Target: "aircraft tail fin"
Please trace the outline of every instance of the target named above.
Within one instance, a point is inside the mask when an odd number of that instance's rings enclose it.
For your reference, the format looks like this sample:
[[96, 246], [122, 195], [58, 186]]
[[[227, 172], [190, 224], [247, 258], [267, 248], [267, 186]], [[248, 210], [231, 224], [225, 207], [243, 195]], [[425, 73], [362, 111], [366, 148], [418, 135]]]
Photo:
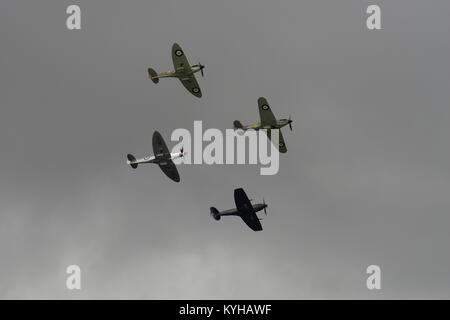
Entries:
[[136, 158], [131, 154], [127, 154], [127, 160], [128, 158], [127, 164], [128, 164], [134, 169], [136, 169], [138, 166], [138, 164], [133, 162], [137, 161], [136, 160]]
[[218, 221], [221, 217], [219, 211], [214, 207], [210, 207], [210, 214], [214, 219]]
[[242, 124], [239, 120], [235, 120], [233, 123], [233, 129], [235, 130], [239, 129], [243, 129], [243, 125]]
[[155, 84], [159, 82], [159, 78], [157, 78], [158, 74], [157, 73], [154, 69], [150, 68], [148, 68], [148, 72], [149, 76], [151, 79]]

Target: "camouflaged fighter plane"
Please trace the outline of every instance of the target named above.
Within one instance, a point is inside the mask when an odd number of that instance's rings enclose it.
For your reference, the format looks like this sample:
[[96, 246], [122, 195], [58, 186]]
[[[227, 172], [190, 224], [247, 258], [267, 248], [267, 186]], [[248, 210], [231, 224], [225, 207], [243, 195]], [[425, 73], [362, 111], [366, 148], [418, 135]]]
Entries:
[[[277, 120], [274, 115], [267, 101], [263, 96], [258, 99], [258, 107], [260, 115], [261, 123], [256, 123], [251, 125], [243, 126], [239, 120], [235, 120], [233, 124], [234, 130], [241, 130], [245, 131], [251, 129], [257, 130], [262, 129], [267, 129], [267, 135], [270, 141], [271, 137], [271, 129], [280, 129], [288, 124], [292, 132], [292, 121], [290, 116], [289, 119], [281, 119]], [[281, 130], [279, 130], [279, 152], [283, 153], [287, 153], [287, 150]]]
[[152, 142], [154, 156], [148, 156], [138, 160], [131, 154], [127, 154], [127, 163], [134, 169], [138, 168], [138, 164], [149, 163], [153, 163], [158, 164], [162, 171], [172, 180], [179, 183], [180, 179], [179, 174], [175, 164], [173, 163], [172, 159], [180, 158], [187, 154], [187, 152], [183, 152], [183, 148], [182, 147], [179, 153], [170, 153], [161, 135], [158, 131], [155, 131], [153, 135]]
[[259, 231], [263, 230], [260, 221], [261, 219], [257, 217], [256, 212], [263, 210], [267, 216], [267, 210], [266, 212], [267, 205], [263, 198], [263, 203], [259, 203], [253, 205], [242, 188], [234, 189], [234, 198], [236, 206], [236, 209], [231, 209], [219, 212], [215, 207], [210, 207], [210, 215], [217, 221], [221, 219], [221, 216], [237, 216], [241, 217], [244, 222], [254, 231]]
[[205, 66], [199, 63], [195, 65], [190, 66], [190, 65], [183, 51], [180, 46], [175, 42], [172, 47], [172, 57], [174, 66], [174, 70], [169, 71], [165, 73], [158, 74], [154, 69], [148, 67], [148, 72], [149, 76], [155, 84], [158, 83], [160, 78], [167, 78], [171, 77], [178, 78], [187, 90], [197, 97], [203, 97], [199, 86], [194, 74], [195, 73], [200, 71], [203, 78], [204, 75], [203, 70]]

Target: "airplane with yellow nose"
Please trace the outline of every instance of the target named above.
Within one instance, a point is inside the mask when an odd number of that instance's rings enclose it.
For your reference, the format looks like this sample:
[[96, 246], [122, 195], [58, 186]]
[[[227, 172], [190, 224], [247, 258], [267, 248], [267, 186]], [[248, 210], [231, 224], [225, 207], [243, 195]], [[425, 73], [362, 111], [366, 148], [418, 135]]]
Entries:
[[[260, 97], [258, 100], [258, 107], [260, 115], [261, 122], [249, 125], [244, 126], [239, 120], [235, 120], [233, 123], [234, 130], [241, 130], [245, 131], [251, 129], [258, 130], [262, 129], [266, 129], [267, 135], [270, 140], [271, 138], [271, 129], [280, 129], [284, 126], [289, 125], [290, 130], [292, 131], [292, 123], [293, 121], [290, 116], [288, 119], [276, 119], [265, 97]], [[287, 153], [287, 148], [285, 144], [283, 136], [280, 130], [279, 133], [279, 141], [278, 146], [279, 152], [283, 153]]]

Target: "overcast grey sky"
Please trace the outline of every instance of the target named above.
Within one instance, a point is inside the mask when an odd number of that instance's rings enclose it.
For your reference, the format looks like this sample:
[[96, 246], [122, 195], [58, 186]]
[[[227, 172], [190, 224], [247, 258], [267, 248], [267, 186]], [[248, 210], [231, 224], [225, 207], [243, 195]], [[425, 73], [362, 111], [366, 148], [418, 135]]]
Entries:
[[[450, 206], [449, 121], [450, 75], [450, 1], [264, 0], [175, 0], [18, 1], [0, 1], [0, 147], [0, 298], [169, 298], [180, 299], [217, 298], [334, 299], [357, 298], [450, 298]], [[152, 131], [159, 130], [171, 148], [170, 133], [178, 127], [192, 130], [194, 120], [202, 120], [204, 128], [230, 128], [235, 118], [246, 124], [258, 121], [257, 97], [265, 95], [278, 118], [292, 116], [294, 131], [283, 129], [288, 151], [281, 156], [279, 175], [260, 177], [258, 166], [196, 165], [178, 166], [182, 183], [173, 183], [154, 166], [141, 166], [135, 171], [125, 164], [127, 152], [140, 156], [151, 154]], [[163, 79], [156, 86], [147, 77], [148, 66], [162, 72], [172, 68], [171, 43], [179, 42], [192, 64], [200, 62], [205, 65], [205, 78], [197, 77], [204, 96], [199, 100], [187, 92], [176, 79]], [[237, 218], [225, 217], [218, 223], [208, 215], [210, 205], [222, 210], [233, 207], [233, 188], [243, 187], [254, 200], [265, 198], [269, 205], [262, 232], [254, 233]], [[65, 289], [66, 267], [74, 263], [82, 268], [82, 290], [76, 292]], [[66, 7], [78, 3], [82, 11], [82, 31], [66, 30]], [[365, 27], [367, 5], [381, 5], [382, 30], [370, 31]], [[382, 290], [366, 290], [366, 266], [373, 264], [381, 266]]]

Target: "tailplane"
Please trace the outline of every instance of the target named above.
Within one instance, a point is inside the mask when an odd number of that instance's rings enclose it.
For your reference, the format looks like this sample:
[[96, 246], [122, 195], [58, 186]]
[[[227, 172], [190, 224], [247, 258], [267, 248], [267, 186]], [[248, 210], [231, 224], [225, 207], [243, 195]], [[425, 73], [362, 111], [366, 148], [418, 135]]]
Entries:
[[221, 219], [221, 217], [219, 211], [214, 207], [210, 207], [210, 214], [216, 221], [217, 219], [217, 221]]
[[134, 169], [135, 169], [139, 166], [137, 165], [139, 164], [135, 163], [136, 159], [132, 154], [127, 154], [127, 160], [128, 158], [127, 164], [128, 164]]
[[157, 73], [154, 69], [150, 68], [148, 68], [148, 72], [149, 76], [151, 79], [155, 84], [159, 82], [159, 78], [157, 78], [158, 74]]
[[242, 124], [239, 120], [235, 120], [233, 123], [233, 128], [234, 130], [243, 129], [243, 125]]

